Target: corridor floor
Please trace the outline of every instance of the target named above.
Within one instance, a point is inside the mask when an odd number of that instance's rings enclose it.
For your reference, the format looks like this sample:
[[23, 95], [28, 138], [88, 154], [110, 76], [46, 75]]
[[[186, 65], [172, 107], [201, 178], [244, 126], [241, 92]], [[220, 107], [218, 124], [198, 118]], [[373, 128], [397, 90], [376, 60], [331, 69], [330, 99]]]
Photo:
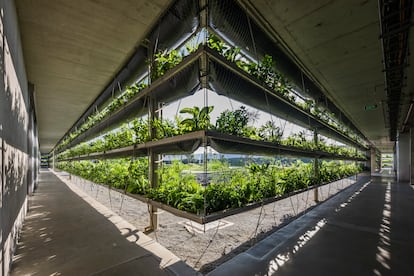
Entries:
[[[285, 276], [308, 275], [413, 275], [414, 269], [414, 218], [414, 187], [408, 184], [396, 182], [394, 178], [389, 176], [364, 176], [358, 182], [266, 238], [253, 247], [212, 271], [209, 275], [280, 275]], [[128, 224], [122, 224], [122, 220], [112, 213], [99, 212], [70, 189], [53, 174], [49, 172], [42, 172], [39, 187], [34, 196], [30, 198], [30, 209], [21, 236], [14, 261], [12, 275], [187, 275], [196, 275], [195, 271], [158, 244]]]
[[333, 275], [337, 276], [362, 275], [414, 275], [414, 186], [404, 183], [395, 182], [395, 178], [388, 176], [375, 176], [358, 183], [354, 191], [346, 190], [314, 209], [310, 212], [281, 229], [247, 251], [212, 271], [210, 275], [264, 275], [298, 276], [303, 275]]
[[25, 221], [13, 263], [11, 275], [196, 275], [195, 271], [180, 260], [170, 252], [151, 239], [140, 232], [105, 208], [100, 212], [86, 201], [79, 194], [75, 193], [52, 173], [48, 171], [40, 172], [40, 179], [37, 191], [29, 200], [29, 211]]

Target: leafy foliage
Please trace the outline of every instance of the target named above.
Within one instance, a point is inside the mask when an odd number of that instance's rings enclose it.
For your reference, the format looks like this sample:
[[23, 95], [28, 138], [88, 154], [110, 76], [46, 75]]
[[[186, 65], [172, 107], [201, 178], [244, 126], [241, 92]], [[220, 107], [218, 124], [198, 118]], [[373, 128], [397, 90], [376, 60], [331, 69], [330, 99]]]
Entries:
[[195, 106], [192, 108], [184, 108], [180, 110], [181, 115], [182, 114], [190, 114], [192, 117], [184, 119], [180, 122], [180, 127], [182, 131], [180, 132], [184, 133], [191, 132], [199, 130], [206, 130], [210, 128], [211, 128], [210, 119], [210, 113], [213, 111], [214, 107], [212, 106], [206, 106], [200, 109], [199, 107]]
[[[182, 108], [180, 114], [187, 114], [191, 116], [183, 119], [178, 117], [176, 121], [156, 119], [150, 123], [155, 130], [155, 136], [152, 140], [157, 140], [200, 130], [214, 129], [220, 132], [232, 135], [240, 136], [256, 140], [267, 141], [297, 148], [313, 151], [317, 150], [344, 157], [366, 158], [363, 152], [357, 151], [356, 149], [347, 147], [328, 144], [321, 138], [316, 145], [313, 140], [307, 140], [305, 132], [301, 132], [294, 134], [282, 140], [283, 131], [272, 121], [268, 121], [263, 125], [257, 128], [248, 124], [257, 118], [254, 112], [249, 111], [243, 106], [233, 111], [226, 110], [221, 113], [217, 119], [214, 127], [210, 122], [210, 114], [213, 110], [213, 106], [204, 107], [200, 108], [195, 106], [191, 108]], [[100, 152], [146, 142], [149, 141], [149, 123], [147, 119], [137, 118], [126, 124], [116, 131], [110, 132], [98, 139], [82, 143], [58, 155], [58, 159], [63, 159], [87, 154], [96, 152]]]
[[140, 194], [157, 201], [167, 204], [176, 208], [194, 213], [203, 213], [207, 214], [232, 208], [237, 208], [249, 204], [303, 189], [309, 186], [329, 182], [358, 173], [362, 169], [354, 163], [334, 162], [321, 161], [319, 165], [319, 176], [315, 178], [312, 164], [298, 161], [288, 166], [283, 166], [276, 164], [259, 164], [251, 163], [238, 169], [230, 169], [227, 163], [215, 160], [209, 168], [217, 171], [208, 186], [204, 188], [197, 182], [194, 174], [186, 172], [193, 165], [186, 165], [180, 162], [176, 161], [169, 165], [164, 165], [159, 171], [160, 186], [153, 188], [149, 187], [147, 172], [148, 168], [148, 162], [146, 158], [131, 160], [122, 159], [99, 161], [58, 162], [58, 168], [100, 184], [106, 184], [112, 187], [125, 190], [131, 193]]
[[[347, 127], [340, 123], [336, 116], [325, 108], [316, 104], [312, 99], [303, 99], [298, 101], [298, 96], [294, 90], [291, 82], [276, 70], [272, 55], [264, 55], [261, 61], [255, 62], [250, 61], [243, 54], [240, 48], [231, 46], [224, 42], [217, 36], [210, 33], [206, 45], [220, 54], [269, 88], [282, 96], [303, 110], [313, 115], [352, 139], [359, 143], [363, 143], [362, 139]], [[126, 88], [120, 96], [114, 99], [105, 107], [100, 111], [95, 114], [90, 116], [84, 124], [73, 132], [69, 134], [57, 148], [58, 151], [67, 145], [82, 133], [92, 127], [127, 103], [148, 86], [145, 82], [140, 82], [132, 85]], [[155, 80], [179, 64], [185, 56], [192, 53], [198, 49], [200, 43], [188, 41], [182, 50], [160, 50], [153, 56], [151, 69], [151, 80]], [[156, 139], [159, 139], [193, 131], [197, 129], [207, 129], [203, 126], [196, 126], [197, 121], [192, 118], [184, 119], [181, 129], [174, 129], [171, 123], [164, 124], [164, 122], [152, 122], [160, 128]], [[278, 131], [273, 128], [273, 135], [271, 129], [267, 128], [259, 129], [245, 128], [243, 132], [244, 136], [254, 139], [261, 139], [278, 142]], [[238, 131], [230, 130], [230, 135]], [[232, 114], [224, 114], [223, 117], [225, 117]], [[142, 141], [147, 141], [144, 137]]]
[[272, 56], [267, 54], [258, 62], [252, 62], [242, 55], [240, 48], [231, 46], [226, 43], [214, 34], [209, 34], [207, 46], [217, 52], [228, 60], [235, 63], [239, 68], [246, 72], [254, 78], [292, 103], [306, 112], [315, 116], [343, 134], [354, 140], [358, 143], [362, 144], [363, 140], [349, 128], [342, 124], [334, 114], [316, 104], [313, 100], [307, 99], [298, 101], [298, 95], [294, 90], [291, 82], [279, 72], [275, 70], [275, 65]]
[[154, 56], [154, 60], [151, 69], [151, 80], [155, 80], [162, 76], [169, 70], [173, 68], [177, 65], [182, 61], [182, 56], [178, 51], [174, 50], [170, 51], [164, 50], [157, 52]]
[[279, 143], [281, 140], [283, 134], [282, 130], [278, 127], [277, 127], [273, 121], [267, 121], [264, 125], [260, 127], [259, 132], [259, 136], [264, 140]]
[[120, 97], [114, 99], [104, 108], [99, 112], [93, 115], [89, 116], [86, 122], [81, 125], [78, 129], [71, 133], [70, 133], [68, 137], [63, 140], [61, 144], [56, 149], [59, 150], [68, 144], [72, 141], [78, 136], [83, 133], [114, 112], [124, 105], [126, 105], [130, 100], [134, 98], [137, 94], [148, 86], [146, 83], [142, 82], [141, 83], [137, 83], [127, 87], [125, 91], [121, 95]]
[[233, 111], [226, 110], [220, 114], [216, 121], [216, 130], [225, 133], [233, 135], [242, 136], [247, 126], [249, 119], [247, 109], [242, 105], [240, 108]]

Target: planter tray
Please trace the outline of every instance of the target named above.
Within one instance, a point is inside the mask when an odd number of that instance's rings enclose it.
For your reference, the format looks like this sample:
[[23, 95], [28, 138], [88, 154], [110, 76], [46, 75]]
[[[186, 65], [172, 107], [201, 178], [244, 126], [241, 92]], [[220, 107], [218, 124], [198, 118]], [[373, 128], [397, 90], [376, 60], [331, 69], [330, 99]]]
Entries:
[[169, 103], [190, 95], [194, 94], [201, 86], [199, 75], [200, 71], [201, 57], [208, 57], [210, 72], [207, 85], [218, 94], [223, 95], [227, 97], [250, 105], [258, 109], [285, 119], [308, 129], [316, 129], [319, 133], [350, 145], [365, 149], [364, 147], [352, 139], [311, 114], [302, 109], [256, 80], [232, 63], [221, 56], [215, 51], [203, 46], [194, 53], [184, 58], [182, 62], [163, 76], [156, 80], [148, 87], [143, 90], [132, 100], [124, 106], [95, 125], [77, 137], [62, 150], [66, 149], [80, 142], [98, 135], [104, 131], [118, 126], [123, 122], [128, 119], [146, 114], [148, 107], [147, 99], [150, 97], [155, 98], [158, 102]]
[[338, 130], [303, 109], [270, 89], [264, 84], [259, 82], [234, 64], [223, 57], [213, 50], [207, 48], [205, 51], [207, 52], [210, 60], [210, 88], [219, 94], [247, 104], [253, 107], [287, 120], [305, 128], [315, 130], [319, 133], [345, 143], [360, 148], [367, 149], [360, 144]]
[[99, 153], [95, 153], [67, 159], [68, 160], [103, 159], [118, 158], [132, 156], [146, 156], [149, 150], [159, 154], [178, 154], [191, 153], [201, 146], [210, 146], [221, 153], [238, 154], [245, 154], [270, 156], [281, 155], [285, 156], [343, 160], [365, 161], [365, 159], [341, 156], [317, 150], [310, 150], [289, 146], [282, 145], [272, 142], [252, 140], [248, 138], [225, 134], [215, 131], [197, 131], [181, 135], [162, 139], [157, 141], [153, 141]]
[[[139, 200], [144, 203], [148, 204], [166, 211], [174, 215], [191, 220], [200, 224], [204, 224], [222, 219], [223, 218], [241, 213], [281, 200], [312, 189], [316, 187], [316, 186], [309, 186], [309, 187], [291, 192], [284, 195], [270, 198], [263, 199], [262, 201], [258, 202], [251, 203], [242, 207], [229, 209], [212, 213], [205, 215], [201, 214], [197, 214], [182, 210], [180, 210], [167, 204], [156, 201], [142, 195], [129, 193], [119, 189], [113, 189], [128, 196]], [[331, 183], [340, 180], [340, 179], [334, 181], [317, 185], [317, 187], [320, 187]]]
[[128, 119], [145, 115], [148, 111], [147, 97], [155, 97], [158, 102], [169, 103], [186, 96], [194, 94], [200, 86], [199, 75], [199, 62], [200, 56], [204, 53], [204, 49], [199, 49], [194, 53], [184, 58], [181, 63], [169, 71], [163, 76], [156, 80], [149, 86], [137, 94], [134, 99], [130, 100], [126, 105], [121, 107], [75, 138], [69, 144], [62, 148], [61, 152], [83, 141], [97, 136], [103, 132], [117, 127]]

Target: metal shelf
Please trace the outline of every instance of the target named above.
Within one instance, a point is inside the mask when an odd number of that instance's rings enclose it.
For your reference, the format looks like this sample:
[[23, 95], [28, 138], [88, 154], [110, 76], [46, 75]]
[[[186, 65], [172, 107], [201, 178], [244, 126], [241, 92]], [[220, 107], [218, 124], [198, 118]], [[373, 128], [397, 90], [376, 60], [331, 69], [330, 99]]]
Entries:
[[177, 216], [191, 220], [200, 224], [204, 224], [218, 220], [229, 216], [234, 215], [248, 211], [258, 207], [278, 201], [306, 191], [311, 190], [316, 187], [320, 187], [332, 183], [341, 179], [338, 179], [333, 181], [314, 186], [310, 186], [306, 188], [298, 190], [282, 195], [264, 199], [261, 201], [247, 204], [247, 205], [237, 208], [233, 208], [220, 211], [209, 214], [197, 214], [178, 209], [169, 205], [153, 200], [143, 195], [130, 193], [125, 190], [110, 188], [135, 199], [139, 200], [144, 203], [148, 204], [166, 211]]
[[323, 121], [314, 116], [270, 89], [264, 84], [259, 82], [248, 74], [226, 59], [213, 50], [206, 47], [201, 47], [196, 52], [184, 58], [182, 62], [163, 76], [155, 81], [148, 87], [139, 93], [136, 98], [77, 137], [70, 143], [62, 149], [62, 151], [89, 138], [91, 138], [108, 129], [117, 126], [127, 119], [137, 116], [141, 116], [147, 113], [147, 101], [148, 97], [153, 97], [159, 102], [166, 103], [170, 103], [186, 96], [193, 95], [200, 86], [200, 57], [208, 57], [210, 72], [208, 79], [208, 86], [214, 91], [219, 94], [241, 102], [246, 103], [255, 108], [285, 119], [306, 128], [315, 130], [319, 133], [345, 143], [363, 149], [367, 149], [338, 130], [332, 127]]
[[259, 82], [234, 64], [223, 57], [213, 50], [205, 49], [210, 59], [210, 84], [212, 89], [219, 94], [250, 105], [256, 108], [280, 117], [285, 119], [305, 128], [315, 130], [319, 133], [345, 143], [360, 148], [367, 149], [349, 137], [320, 119], [304, 110], [300, 107], [270, 89], [264, 84]]
[[60, 161], [96, 159], [109, 159], [126, 157], [131, 156], [146, 156], [149, 149], [158, 154], [178, 154], [191, 153], [201, 146], [209, 146], [221, 153], [234, 154], [245, 154], [271, 156], [280, 155], [285, 156], [325, 159], [361, 161], [366, 161], [365, 159], [342, 156], [329, 153], [317, 150], [309, 150], [291, 146], [287, 146], [271, 142], [254, 140], [248, 138], [235, 136], [214, 131], [198, 131], [187, 134], [165, 138], [160, 140], [148, 142], [136, 145], [98, 153], [94, 153], [66, 159]]
[[184, 58], [182, 62], [163, 76], [156, 80], [149, 86], [137, 94], [135, 98], [131, 100], [125, 105], [103, 119], [83, 133], [78, 136], [59, 151], [59, 153], [89, 138], [93, 138], [106, 130], [112, 129], [118, 126], [126, 120], [145, 115], [148, 109], [147, 102], [147, 97], [156, 97], [159, 102], [168, 103], [179, 99], [186, 96], [194, 94], [200, 85], [199, 79], [198, 64], [201, 54], [203, 54], [203, 48]]

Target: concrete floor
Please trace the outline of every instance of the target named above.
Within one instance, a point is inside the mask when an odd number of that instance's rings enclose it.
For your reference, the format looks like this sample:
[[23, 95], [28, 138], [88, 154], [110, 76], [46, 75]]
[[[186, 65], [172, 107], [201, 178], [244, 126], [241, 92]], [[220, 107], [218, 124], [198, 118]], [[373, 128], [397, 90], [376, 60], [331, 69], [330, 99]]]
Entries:
[[29, 212], [24, 224], [14, 261], [11, 275], [193, 275], [198, 274], [170, 252], [101, 205], [82, 193], [74, 192], [51, 172], [41, 172], [37, 191], [29, 200]]
[[414, 275], [414, 218], [414, 189], [408, 184], [395, 182], [389, 178], [374, 177], [372, 181], [350, 205], [339, 213], [328, 218], [326, 225], [315, 238], [310, 240], [308, 244], [293, 257], [291, 261], [282, 266], [278, 275], [303, 275], [303, 271], [307, 271], [307, 275]]
[[[301, 217], [268, 237], [250, 249], [212, 271], [209, 275], [337, 275], [414, 275], [414, 187], [408, 184], [396, 182], [392, 176], [364, 176], [354, 185], [308, 212]], [[17, 251], [12, 275], [115, 275], [191, 275], [197, 273], [180, 261], [176, 260], [172, 254], [138, 231], [130, 229], [126, 232], [111, 222], [113, 214], [103, 215], [91, 207], [63, 183], [50, 173], [42, 173], [42, 180], [36, 193], [30, 200], [31, 210], [26, 221]], [[132, 236], [143, 244], [126, 239]], [[174, 264], [170, 265], [165, 260], [174, 259]], [[156, 247], [147, 247], [148, 242]]]
[[281, 229], [247, 251], [212, 271], [210, 275], [274, 275], [290, 276], [309, 275], [414, 275], [414, 187], [408, 184], [396, 182], [394, 177], [383, 177], [362, 178], [357, 185], [345, 191], [317, 207], [310, 212]]

